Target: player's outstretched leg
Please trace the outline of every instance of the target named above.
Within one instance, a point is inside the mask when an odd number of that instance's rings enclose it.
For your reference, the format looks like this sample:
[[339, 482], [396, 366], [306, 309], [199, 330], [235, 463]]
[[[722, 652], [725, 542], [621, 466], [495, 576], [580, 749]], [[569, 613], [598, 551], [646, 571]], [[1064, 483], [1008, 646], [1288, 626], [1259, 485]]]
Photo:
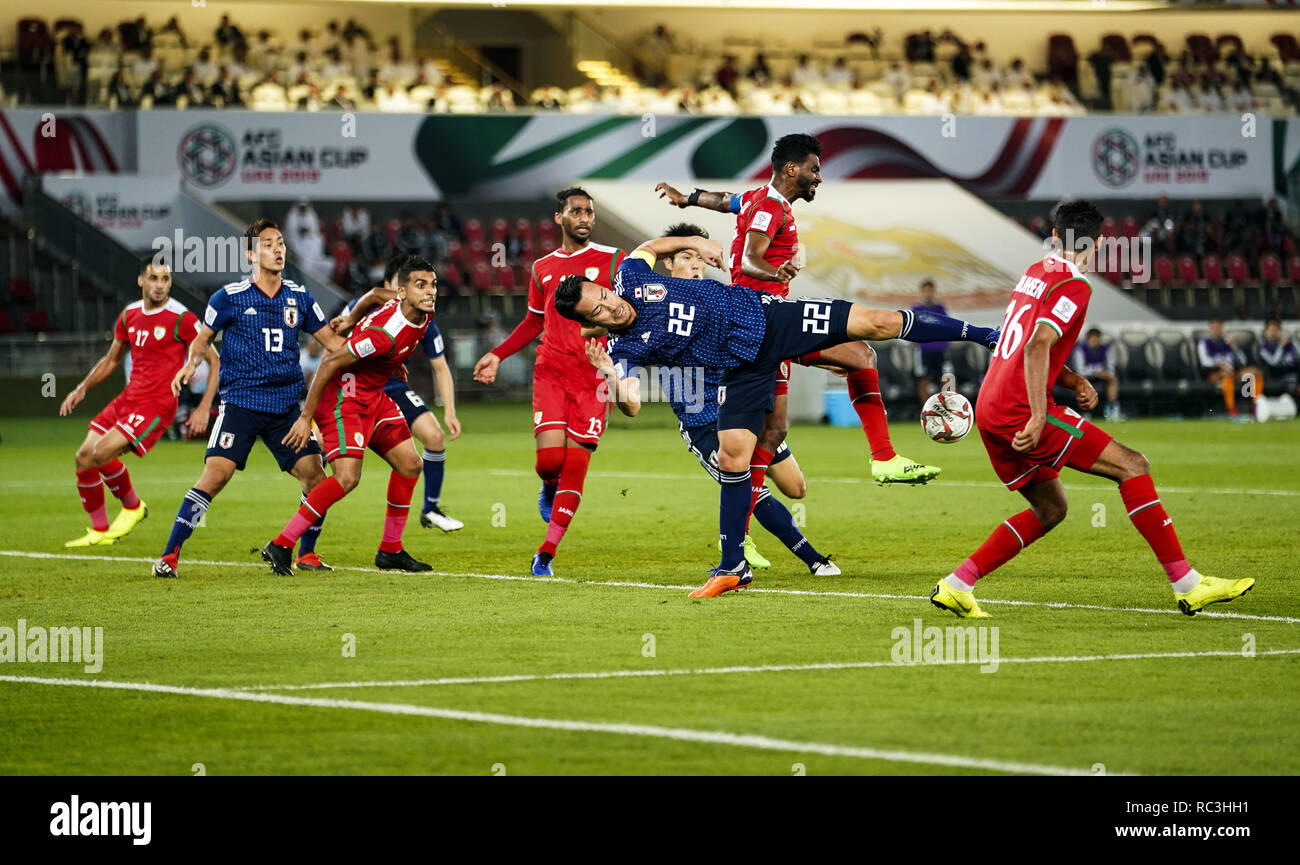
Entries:
[[124, 435], [115, 427], [102, 434], [92, 428], [75, 454], [76, 483], [81, 504], [92, 524], [85, 535], [64, 544], [69, 548], [112, 544], [116, 538], [109, 537], [111, 526], [106, 515], [104, 487], [100, 466], [114, 461], [128, 449], [129, 445]]
[[1172, 522], [1162, 505], [1149, 470], [1149, 463], [1143, 455], [1113, 440], [1106, 445], [1089, 472], [1118, 481], [1120, 494], [1130, 520], [1149, 545], [1169, 579], [1178, 608], [1187, 615], [1192, 616], [1209, 605], [1233, 600], [1248, 592], [1255, 584], [1254, 578], [1224, 579], [1199, 574], [1187, 561]]
[[[815, 576], [835, 576], [841, 573], [840, 569], [827, 557], [818, 552], [798, 528], [788, 509], [765, 487], [752, 514], [765, 529], [776, 537], [795, 555], [808, 566], [811, 573]], [[748, 560], [749, 551], [747, 546], [745, 556]]]
[[563, 538], [581, 502], [586, 477], [593, 452], [584, 446], [575, 443], [565, 448], [565, 459], [560, 475], [545, 539], [533, 558], [531, 569], [533, 576], [553, 575], [552, 561]]
[[[299, 541], [298, 554], [294, 563], [295, 568], [312, 571], [333, 571], [332, 567], [322, 561], [316, 550], [325, 518], [323, 513], [306, 528]], [[301, 483], [303, 490], [300, 499], [300, 505], [305, 504], [311, 491], [326, 479], [323, 464], [318, 453], [309, 453], [298, 460], [291, 469], [291, 474]]]
[[720, 499], [719, 534], [722, 544], [722, 554], [719, 566], [711, 570], [709, 579], [704, 585], [689, 594], [691, 598], [712, 597], [749, 585], [753, 579], [752, 571], [744, 558], [743, 539], [752, 504], [750, 464], [758, 436], [749, 429], [719, 429], [718, 478], [721, 484]]
[[140, 500], [133, 487], [128, 469], [118, 457], [98, 467], [107, 489], [118, 499], [123, 509], [111, 523], [106, 536], [110, 540], [116, 540], [126, 535], [148, 516], [148, 506]]
[[274, 574], [292, 577], [293, 547], [310, 526], [323, 517], [330, 507], [345, 496], [359, 481], [361, 460], [352, 458], [335, 459], [333, 467], [334, 475], [314, 487], [304, 502], [278, 535], [262, 549], [262, 558], [270, 564]]

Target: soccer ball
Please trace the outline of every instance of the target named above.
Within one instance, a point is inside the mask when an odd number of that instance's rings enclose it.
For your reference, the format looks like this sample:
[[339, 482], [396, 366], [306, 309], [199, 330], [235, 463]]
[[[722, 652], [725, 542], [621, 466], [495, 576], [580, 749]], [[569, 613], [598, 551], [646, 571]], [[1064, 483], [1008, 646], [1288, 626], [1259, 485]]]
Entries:
[[968, 399], [959, 393], [952, 391], [941, 391], [928, 398], [921, 412], [921, 423], [924, 431], [934, 441], [942, 443], [953, 443], [967, 435], [973, 425], [974, 416], [973, 409]]

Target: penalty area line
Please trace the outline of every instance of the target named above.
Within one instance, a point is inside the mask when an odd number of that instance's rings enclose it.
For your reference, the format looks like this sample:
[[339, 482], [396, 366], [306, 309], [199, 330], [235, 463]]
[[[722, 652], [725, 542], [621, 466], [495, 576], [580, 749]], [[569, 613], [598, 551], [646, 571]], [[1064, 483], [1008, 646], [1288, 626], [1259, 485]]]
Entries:
[[[610, 580], [580, 580], [570, 578], [464, 572], [429, 571], [424, 575], [492, 580], [588, 586], [683, 591], [691, 591], [698, 586]], [[1000, 605], [1167, 615], [1183, 615], [1175, 608], [1139, 608], [1077, 603], [989, 599], [980, 597], [981, 605]], [[770, 594], [817, 597], [917, 601], [928, 601], [930, 596], [804, 589], [749, 587], [740, 591], [749, 594]], [[0, 550], [0, 556], [55, 560], [95, 561], [119, 563], [153, 563], [155, 559], [143, 557], [122, 557], [9, 550]], [[1201, 611], [1199, 617], [1300, 624], [1300, 618], [1219, 611]], [[186, 560], [186, 564], [227, 567], [266, 567], [261, 561]], [[333, 565], [334, 570], [391, 575], [403, 572], [368, 567]]]
[[780, 739], [762, 735], [649, 725], [533, 717], [385, 702], [373, 702], [296, 696], [215, 688], [208, 689], [150, 683], [15, 676], [0, 676], [2, 682], [143, 692], [291, 706], [355, 710], [391, 715], [424, 717], [492, 725], [641, 737], [772, 751], [937, 766], [1015, 774], [1054, 775], [1094, 775], [1090, 769], [990, 759], [949, 754], [863, 747]]

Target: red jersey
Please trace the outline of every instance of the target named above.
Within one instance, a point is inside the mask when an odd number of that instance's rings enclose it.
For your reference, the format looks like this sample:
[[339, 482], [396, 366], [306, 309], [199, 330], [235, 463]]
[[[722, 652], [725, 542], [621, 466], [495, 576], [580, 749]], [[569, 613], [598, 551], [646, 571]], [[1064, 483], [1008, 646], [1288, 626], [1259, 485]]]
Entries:
[[790, 203], [769, 184], [746, 192], [742, 196], [729, 258], [730, 277], [733, 283], [785, 297], [789, 294], [789, 285], [778, 282], [756, 279], [742, 274], [742, 265], [745, 242], [749, 232], [757, 232], [769, 238], [770, 242], [763, 259], [775, 269], [794, 257], [798, 241], [798, 236]]
[[186, 361], [189, 344], [197, 337], [200, 327], [199, 319], [177, 300], [169, 299], [161, 308], [146, 312], [143, 299], [128, 305], [119, 316], [114, 329], [114, 339], [125, 343], [129, 346], [131, 366], [128, 384], [122, 393], [133, 399], [143, 398], [172, 400], [171, 381]]
[[530, 313], [544, 315], [542, 341], [536, 353], [535, 376], [540, 373], [579, 389], [593, 389], [603, 382], [587, 359], [581, 325], [558, 314], [555, 309], [555, 290], [562, 277], [573, 274], [581, 274], [590, 281], [611, 289], [614, 274], [626, 254], [617, 248], [589, 242], [582, 250], [569, 254], [558, 249], [534, 262], [527, 300]]
[[1073, 350], [1082, 329], [1092, 291], [1086, 275], [1074, 264], [1054, 254], [1031, 266], [1016, 285], [1002, 325], [1002, 334], [980, 389], [976, 406], [976, 419], [981, 428], [999, 431], [1019, 431], [1030, 417], [1024, 366], [1024, 347], [1040, 323], [1051, 327], [1060, 337], [1050, 348], [1046, 382], [1048, 407], [1052, 406], [1051, 388]]
[[[415, 324], [406, 319], [401, 310], [399, 300], [393, 299], [373, 311], [359, 322], [345, 342], [348, 351], [358, 359], [357, 363], [336, 372], [320, 402], [325, 405], [328, 398], [334, 405], [345, 399], [354, 399], [358, 405], [367, 405], [383, 392], [383, 387], [395, 373], [405, 379], [405, 363], [421, 343], [433, 318], [427, 314], [421, 324]], [[341, 386], [344, 390], [341, 399], [339, 392]], [[351, 391], [344, 385], [351, 382]]]

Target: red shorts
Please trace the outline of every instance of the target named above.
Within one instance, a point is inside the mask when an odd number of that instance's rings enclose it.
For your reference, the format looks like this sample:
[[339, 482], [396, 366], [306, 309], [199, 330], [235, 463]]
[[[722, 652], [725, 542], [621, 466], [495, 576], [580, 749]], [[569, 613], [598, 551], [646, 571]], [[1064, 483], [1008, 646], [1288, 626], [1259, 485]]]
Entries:
[[319, 430], [326, 462], [331, 462], [337, 458], [363, 458], [366, 447], [381, 455], [411, 438], [411, 433], [399, 407], [387, 394], [380, 392], [367, 406], [350, 399], [330, 407], [323, 400], [316, 412], [314, 419]]
[[534, 435], [553, 429], [563, 429], [569, 439], [593, 447], [597, 446], [607, 424], [610, 402], [602, 397], [603, 392], [591, 387], [579, 388], [557, 381], [546, 375], [535, 375], [533, 382], [533, 417]]
[[177, 408], [177, 399], [169, 394], [166, 399], [155, 399], [127, 394], [122, 392], [88, 423], [88, 428], [101, 434], [105, 434], [115, 427], [127, 437], [131, 451], [142, 457], [155, 445], [174, 420]]
[[1011, 446], [1016, 432], [980, 430], [981, 436], [996, 474], [1008, 489], [1015, 491], [1025, 486], [1051, 480], [1059, 476], [1059, 467], [1065, 465], [1080, 471], [1089, 470], [1112, 439], [1111, 435], [1087, 421], [1074, 410], [1060, 406], [1053, 406], [1048, 409], [1048, 417], [1037, 445], [1033, 450], [1021, 453]]

